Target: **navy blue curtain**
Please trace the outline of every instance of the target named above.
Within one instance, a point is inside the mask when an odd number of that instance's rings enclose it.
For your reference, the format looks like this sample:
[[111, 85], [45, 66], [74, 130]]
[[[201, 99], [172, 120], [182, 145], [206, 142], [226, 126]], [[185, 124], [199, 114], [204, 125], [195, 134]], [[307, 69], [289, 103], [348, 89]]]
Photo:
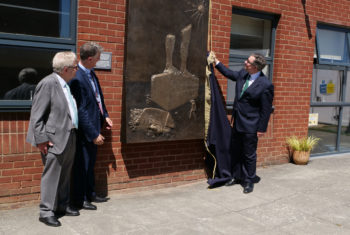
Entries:
[[213, 65], [210, 65], [211, 74], [209, 78], [210, 82], [211, 98], [210, 118], [209, 122], [208, 131], [206, 142], [207, 147], [206, 162], [207, 171], [209, 172], [208, 183], [210, 187], [214, 187], [219, 186], [226, 182], [232, 178], [231, 155], [232, 148], [231, 143], [231, 137], [232, 133], [230, 124], [228, 120], [221, 93], [219, 86], [218, 86], [216, 77], [215, 77]]

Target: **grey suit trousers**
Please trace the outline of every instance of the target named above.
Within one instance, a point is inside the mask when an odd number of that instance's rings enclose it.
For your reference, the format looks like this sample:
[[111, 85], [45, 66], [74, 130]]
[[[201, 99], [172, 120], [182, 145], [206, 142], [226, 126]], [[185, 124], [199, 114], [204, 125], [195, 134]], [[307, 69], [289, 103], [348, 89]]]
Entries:
[[62, 211], [64, 212], [69, 203], [70, 185], [71, 171], [74, 160], [76, 145], [76, 135], [75, 131], [71, 131], [65, 150], [59, 155], [54, 154], [50, 152], [46, 155], [42, 155], [42, 159], [44, 166], [44, 170], [42, 174], [41, 181], [41, 190], [40, 213], [40, 217], [47, 217], [54, 216], [54, 212], [58, 211]]

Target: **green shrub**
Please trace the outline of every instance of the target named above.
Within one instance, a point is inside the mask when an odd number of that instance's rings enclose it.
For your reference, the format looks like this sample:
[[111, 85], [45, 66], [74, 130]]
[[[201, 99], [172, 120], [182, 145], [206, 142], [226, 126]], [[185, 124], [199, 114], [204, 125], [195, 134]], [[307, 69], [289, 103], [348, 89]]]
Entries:
[[321, 138], [319, 138], [312, 136], [299, 138], [295, 136], [291, 136], [286, 139], [286, 142], [291, 149], [295, 151], [311, 151], [318, 143], [320, 139]]

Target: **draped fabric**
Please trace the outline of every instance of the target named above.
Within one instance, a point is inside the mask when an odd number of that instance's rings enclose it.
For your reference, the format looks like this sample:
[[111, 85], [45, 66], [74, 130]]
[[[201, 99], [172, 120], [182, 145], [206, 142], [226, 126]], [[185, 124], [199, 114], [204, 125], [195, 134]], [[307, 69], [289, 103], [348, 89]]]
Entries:
[[208, 72], [210, 91], [210, 110], [205, 142], [207, 152], [206, 157], [206, 164], [208, 175], [208, 183], [210, 187], [215, 187], [221, 185], [232, 178], [232, 169], [231, 164], [232, 158], [231, 149], [231, 135], [232, 135], [230, 123], [229, 123], [218, 84], [214, 72], [213, 64], [210, 64], [210, 75]]

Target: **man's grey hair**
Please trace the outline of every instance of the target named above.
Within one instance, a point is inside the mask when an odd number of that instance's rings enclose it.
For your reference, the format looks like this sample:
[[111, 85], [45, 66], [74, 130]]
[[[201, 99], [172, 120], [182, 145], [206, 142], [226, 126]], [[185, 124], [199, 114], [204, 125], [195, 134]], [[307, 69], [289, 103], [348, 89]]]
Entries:
[[253, 63], [252, 62], [253, 67], [254, 65], [258, 70], [259, 71], [263, 70], [266, 65], [266, 61], [264, 56], [258, 53], [254, 53], [250, 55], [256, 58], [255, 59]]
[[65, 67], [67, 67], [74, 66], [76, 62], [77, 58], [75, 53], [70, 51], [66, 51], [64, 52], [60, 52], [56, 53], [52, 61], [53, 71], [57, 73], [61, 73]]
[[80, 47], [80, 56], [81, 60], [85, 60], [89, 58], [89, 57], [93, 57], [97, 54], [102, 52], [103, 50], [103, 48], [98, 44], [94, 42], [88, 42], [84, 44]]

